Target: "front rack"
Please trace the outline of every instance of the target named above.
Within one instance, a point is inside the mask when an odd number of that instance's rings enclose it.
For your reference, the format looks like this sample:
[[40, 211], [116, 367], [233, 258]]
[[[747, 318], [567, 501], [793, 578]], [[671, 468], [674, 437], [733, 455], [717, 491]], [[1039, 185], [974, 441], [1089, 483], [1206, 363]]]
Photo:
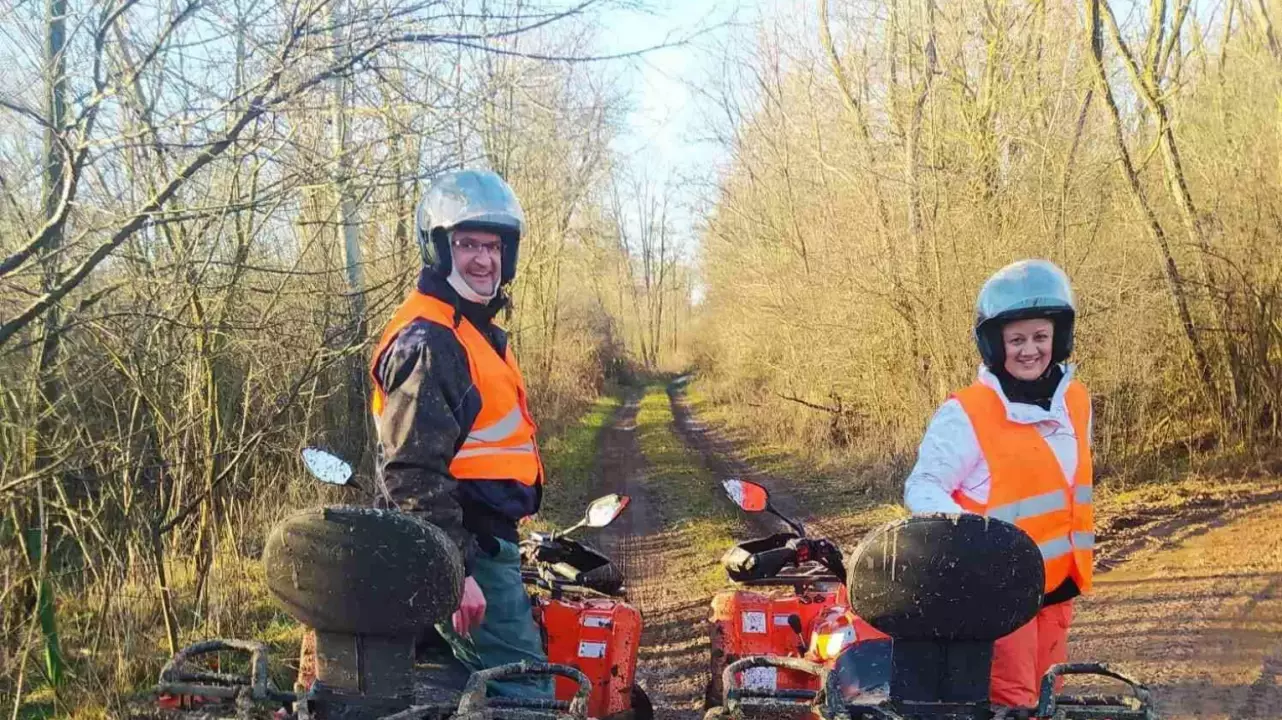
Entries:
[[[921, 720], [937, 718], [959, 720], [1159, 720], [1148, 689], [1140, 683], [1099, 663], [1076, 663], [1053, 665], [1043, 678], [1037, 708], [996, 707], [988, 703], [969, 704], [883, 701], [865, 704], [843, 702], [836, 673], [826, 676], [822, 696], [817, 699], [818, 713], [823, 720]], [[1068, 675], [1084, 675], [1105, 677], [1125, 683], [1132, 693], [1128, 696], [1089, 696], [1055, 695], [1056, 680]]]
[[[734, 719], [749, 717], [774, 717], [806, 710], [826, 720], [1160, 720], [1148, 689], [1138, 682], [1099, 663], [1056, 664], [1044, 675], [1037, 708], [1017, 708], [995, 707], [988, 703], [956, 703], [896, 702], [879, 697], [868, 703], [848, 703], [843, 700], [838, 674], [822, 666], [797, 658], [754, 656], [733, 662], [723, 670], [724, 716]], [[809, 673], [822, 679], [820, 692], [801, 690], [767, 691], [741, 687], [735, 676], [749, 669], [761, 667], [784, 668]], [[1128, 695], [1056, 695], [1054, 689], [1057, 679], [1070, 675], [1107, 677], [1125, 684], [1130, 691]]]
[[[254, 705], [295, 706], [300, 720], [311, 717], [310, 701], [317, 699], [309, 693], [302, 695], [278, 690], [272, 684], [267, 675], [269, 655], [267, 645], [258, 642], [229, 639], [212, 639], [191, 645], [174, 654], [161, 670], [156, 688], [156, 695], [187, 696], [234, 701], [237, 719], [251, 720]], [[464, 688], [456, 709], [446, 714], [458, 720], [587, 720], [587, 705], [592, 686], [590, 681], [581, 671], [568, 665], [522, 661], [473, 673]], [[486, 690], [489, 681], [513, 677], [554, 675], [568, 677], [579, 685], [572, 700], [505, 698], [487, 697]], [[189, 669], [194, 658], [219, 652], [229, 652], [248, 656], [250, 672], [246, 675]], [[410, 706], [395, 713], [373, 712], [380, 720], [416, 720], [441, 717], [441, 705]], [[326, 703], [336, 705], [366, 706], [367, 712], [376, 707], [383, 698], [336, 695], [324, 697]]]

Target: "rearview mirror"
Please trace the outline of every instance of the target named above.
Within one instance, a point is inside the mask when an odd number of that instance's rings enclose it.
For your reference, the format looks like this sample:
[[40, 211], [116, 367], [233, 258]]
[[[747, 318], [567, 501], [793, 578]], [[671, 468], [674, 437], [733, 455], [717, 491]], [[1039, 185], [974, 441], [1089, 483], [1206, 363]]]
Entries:
[[315, 448], [310, 447], [302, 449], [301, 454], [304, 464], [309, 472], [317, 479], [328, 484], [341, 485], [346, 485], [351, 478], [353, 470], [349, 464], [340, 458], [328, 452]]
[[628, 505], [631, 499], [627, 496], [616, 494], [611, 494], [596, 499], [588, 506], [584, 522], [588, 527], [599, 528], [605, 527], [614, 521]]
[[764, 487], [755, 483], [738, 479], [729, 479], [722, 482], [726, 494], [738, 507], [747, 512], [761, 512], [767, 509], [769, 502], [768, 493]]

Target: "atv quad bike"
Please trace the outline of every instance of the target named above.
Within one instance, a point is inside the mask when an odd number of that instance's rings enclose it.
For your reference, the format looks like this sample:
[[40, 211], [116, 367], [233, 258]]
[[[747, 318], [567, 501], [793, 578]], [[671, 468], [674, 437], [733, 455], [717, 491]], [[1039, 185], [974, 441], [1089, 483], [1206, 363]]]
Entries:
[[[279, 606], [311, 631], [310, 666], [293, 692], [278, 690], [267, 680], [267, 648], [259, 642], [211, 640], [182, 649], [162, 669], [157, 690], [166, 705], [176, 706], [191, 698], [234, 701], [239, 716], [247, 717], [255, 704], [277, 708], [302, 720], [444, 719], [631, 718], [646, 720], [653, 717], [648, 698], [633, 682], [640, 631], [640, 615], [623, 601], [623, 579], [606, 556], [567, 536], [580, 526], [604, 527], [628, 505], [628, 497], [609, 495], [592, 502], [582, 522], [561, 533], [534, 534], [522, 544], [523, 578], [528, 586], [541, 588], [531, 600], [553, 663], [515, 663], [469, 675], [443, 647], [428, 647], [415, 668], [416, 639], [450, 617], [462, 594], [462, 562], [452, 542], [438, 528], [404, 513], [356, 507], [324, 507], [294, 513], [271, 531], [263, 555], [268, 587]], [[489, 682], [533, 675], [555, 675], [556, 699], [489, 698], [485, 693]], [[327, 483], [346, 484], [352, 468], [328, 453], [307, 449], [303, 457], [311, 473]], [[250, 670], [245, 676], [196, 668], [202, 656], [230, 653], [245, 655]]]
[[[729, 664], [723, 672], [726, 704], [709, 712], [708, 718], [776, 717], [812, 713], [825, 720], [976, 720], [1048, 718], [1059, 720], [1158, 720], [1151, 696], [1145, 686], [1096, 662], [1054, 665], [1043, 677], [1037, 707], [1000, 707], [989, 703], [989, 678], [994, 641], [1028, 622], [1041, 608], [1044, 570], [1039, 548], [1023, 531], [1003, 521], [966, 514], [916, 517], [893, 522], [869, 533], [847, 558], [850, 609], [892, 638], [889, 681], [875, 664], [883, 660], [856, 644], [831, 668], [793, 658], [751, 657]], [[813, 674], [824, 688], [816, 698], [788, 698], [754, 689], [737, 679], [748, 669], [773, 666]], [[1070, 676], [1121, 685], [1123, 692], [1118, 694], [1062, 695], [1062, 681]]]
[[[315, 630], [315, 677], [297, 693], [278, 690], [267, 679], [267, 650], [261, 643], [215, 640], [196, 644], [177, 653], [161, 672], [157, 691], [165, 696], [233, 699], [239, 716], [248, 718], [254, 704], [263, 704], [303, 720], [370, 720], [377, 718], [444, 720], [567, 718], [586, 720], [591, 683], [580, 671], [564, 665], [520, 663], [473, 674], [467, 683], [433, 695], [417, 706], [413, 645], [420, 630], [450, 617], [461, 595], [462, 564], [454, 544], [438, 528], [405, 514], [360, 507], [325, 507], [296, 512], [277, 525], [268, 537], [263, 556], [267, 583], [275, 601], [299, 622]], [[578, 683], [578, 691], [570, 700], [489, 698], [484, 693], [489, 680], [546, 674], [561, 675]], [[192, 669], [201, 655], [232, 650], [248, 655], [250, 671], [246, 677]]]
[[[820, 678], [809, 669], [814, 665], [832, 666], [852, 644], [889, 639], [848, 610], [844, 583], [846, 572], [840, 550], [826, 538], [808, 536], [804, 525], [778, 511], [770, 502], [768, 492], [761, 485], [737, 479], [722, 481], [727, 496], [745, 512], [774, 514], [792, 530], [738, 543], [727, 551], [720, 561], [736, 587], [716, 593], [711, 603], [709, 679], [705, 692], [705, 709], [720, 706], [724, 701], [723, 672], [727, 666], [750, 656], [805, 660], [805, 664], [747, 665], [735, 673], [736, 682], [761, 693], [795, 701], [815, 697], [821, 689]], [[880, 647], [888, 658], [888, 641]]]
[[[640, 612], [626, 601], [625, 580], [608, 557], [588, 544], [569, 536], [581, 526], [604, 527], [614, 520], [630, 502], [628, 496], [608, 495], [591, 502], [582, 522], [562, 532], [534, 533], [521, 543], [523, 580], [530, 589], [535, 621], [542, 631], [546, 654], [550, 661], [575, 667], [592, 682], [587, 710], [591, 717], [637, 720], [652, 720], [654, 711], [644, 690], [635, 682], [642, 624]], [[577, 680], [563, 674], [554, 681], [556, 698], [567, 701], [577, 693]]]

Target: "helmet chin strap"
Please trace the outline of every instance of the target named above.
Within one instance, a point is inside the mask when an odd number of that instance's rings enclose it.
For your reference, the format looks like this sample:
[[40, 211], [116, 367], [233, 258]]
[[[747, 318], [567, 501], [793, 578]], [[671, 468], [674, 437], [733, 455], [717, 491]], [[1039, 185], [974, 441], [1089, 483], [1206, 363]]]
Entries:
[[494, 287], [489, 295], [482, 295], [476, 292], [466, 281], [460, 273], [456, 263], [451, 263], [451, 271], [447, 279], [448, 283], [454, 288], [462, 298], [471, 302], [484, 305], [492, 301], [498, 292], [498, 283], [495, 283]]

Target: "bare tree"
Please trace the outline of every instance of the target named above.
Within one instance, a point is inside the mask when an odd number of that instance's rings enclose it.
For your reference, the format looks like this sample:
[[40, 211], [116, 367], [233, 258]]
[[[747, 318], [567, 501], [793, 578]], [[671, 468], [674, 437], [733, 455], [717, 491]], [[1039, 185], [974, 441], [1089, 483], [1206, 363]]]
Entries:
[[[579, 280], [585, 217], [595, 213], [619, 100], [590, 63], [592, 16], [611, 2], [588, 0], [571, 6], [489, 2], [479, 11], [433, 3], [176, 3], [159, 12], [127, 0], [98, 4], [59, 0], [43, 19], [18, 17], [26, 38], [67, 26], [63, 51], [42, 51], [41, 76], [0, 98], [0, 123], [29, 147], [46, 140], [45, 156], [28, 169], [18, 157], [0, 156], [0, 383], [0, 496], [7, 505], [0, 529], [41, 528], [0, 547], [0, 665], [24, 670], [0, 681], [0, 693], [20, 704], [38, 675], [53, 677], [52, 659], [30, 672], [26, 659], [41, 647], [57, 658], [57, 640], [85, 659], [59, 704], [119, 702], [105, 650], [117, 642], [133, 676], [155, 676], [158, 647], [175, 648], [191, 635], [241, 627], [227, 579], [255, 557], [260, 529], [313, 490], [295, 481], [297, 446], [328, 443], [353, 459], [367, 449], [365, 397], [370, 325], [398, 303], [419, 264], [413, 236], [413, 207], [421, 179], [443, 168], [486, 162], [487, 67], [505, 66], [517, 111], [505, 119], [506, 173], [531, 204], [531, 258], [520, 274], [533, 300], [515, 316], [517, 336], [540, 350], [527, 375], [540, 420], [553, 429], [575, 417], [600, 387], [612, 325], [584, 318], [595, 293]], [[58, 629], [52, 610], [70, 596], [91, 609], [89, 621]]]
[[[1174, 437], [1237, 438], [1273, 421], [1259, 353], [1275, 343], [1257, 311], [1269, 296], [1278, 264], [1260, 254], [1277, 229], [1259, 220], [1276, 206], [1262, 178], [1276, 176], [1273, 135], [1258, 128], [1276, 123], [1276, 110], [1254, 88], [1275, 86], [1279, 73], [1258, 6], [1244, 27], [1241, 2], [1212, 7], [1184, 1], [1143, 3], [1135, 30], [1122, 27], [1098, 4], [1085, 33], [1064, 33], [1081, 22], [1076, 9], [1052, 3], [945, 4], [899, 0], [816, 0], [817, 20], [782, 12], [759, 23], [755, 47], [729, 49], [722, 82], [706, 92], [730, 163], [717, 179], [700, 261], [705, 287], [700, 355], [708, 359], [711, 380], [723, 398], [793, 397], [830, 408], [832, 392], [870, 417], [867, 442], [849, 445], [872, 459], [914, 450], [922, 422], [949, 390], [973, 377], [973, 293], [992, 270], [1019, 257], [1050, 257], [1068, 270], [1084, 299], [1081, 356], [1101, 399], [1099, 424], [1118, 455], [1133, 456]], [[760, 412], [735, 408], [747, 431], [771, 438], [806, 436], [819, 429], [803, 405], [762, 402]], [[1167, 350], [1136, 365], [1124, 337]], [[1244, 60], [1235, 67], [1206, 61], [1212, 52]], [[1157, 423], [1170, 430], [1159, 441], [1145, 430]], [[1137, 230], [1152, 241], [1133, 242]]]

